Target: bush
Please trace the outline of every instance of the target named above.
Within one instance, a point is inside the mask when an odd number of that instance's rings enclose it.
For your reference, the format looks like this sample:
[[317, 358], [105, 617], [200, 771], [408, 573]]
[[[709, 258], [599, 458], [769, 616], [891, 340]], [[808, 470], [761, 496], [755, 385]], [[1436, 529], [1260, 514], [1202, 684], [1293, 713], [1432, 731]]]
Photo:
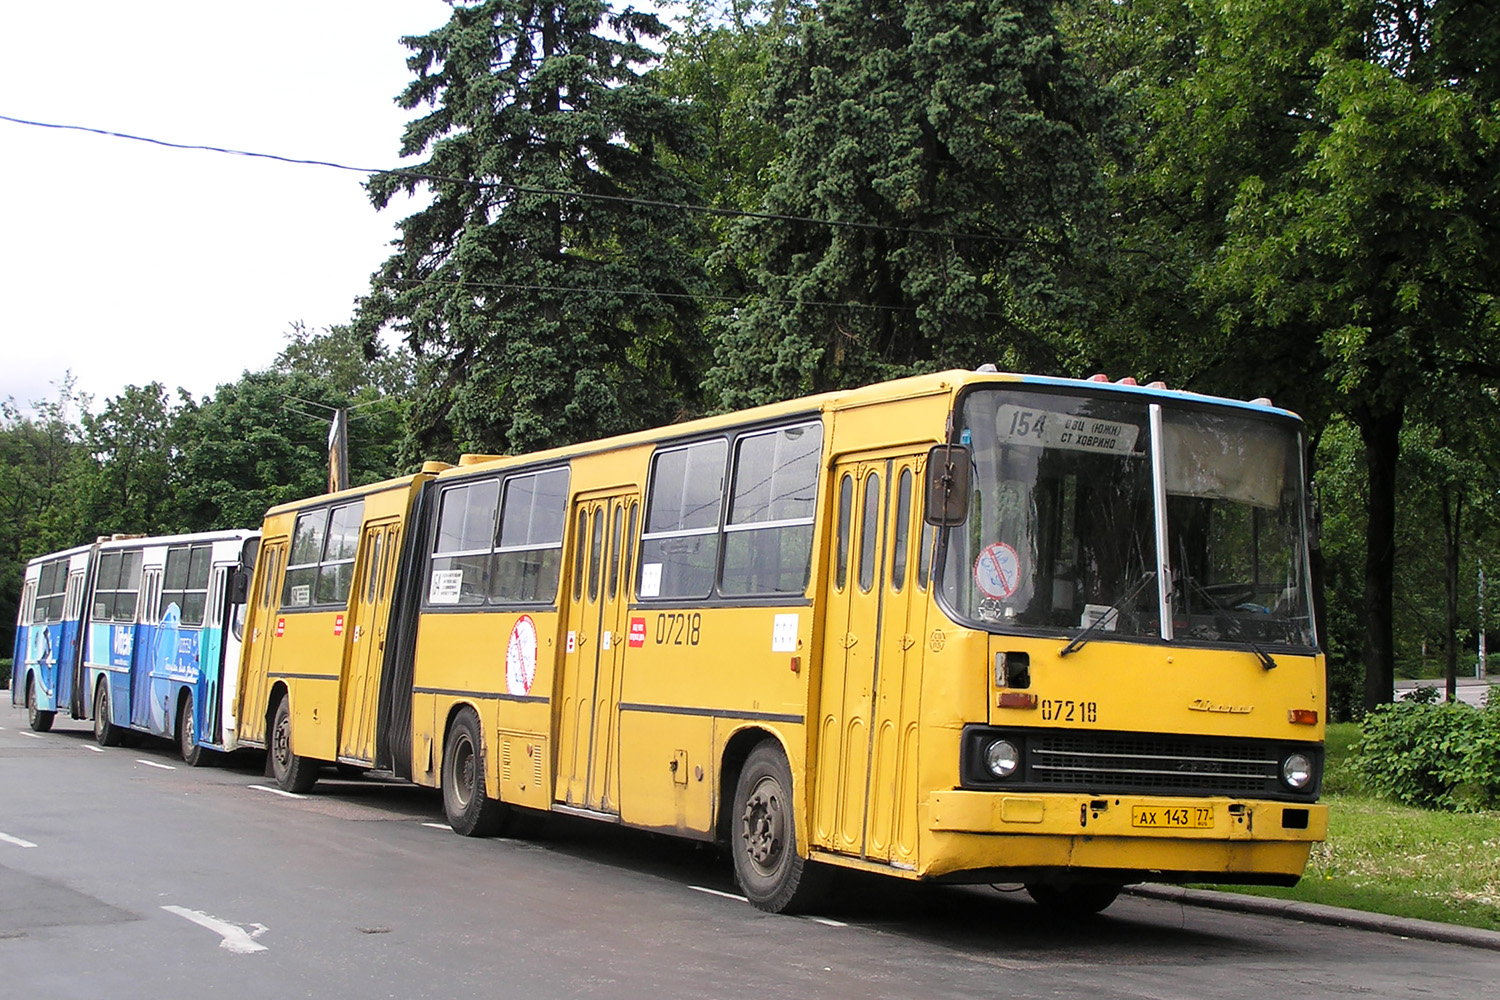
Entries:
[[4, 690], [8, 688], [12, 670], [12, 660], [8, 659], [4, 659], [0, 661], [0, 690]]
[[1376, 794], [1412, 806], [1460, 811], [1500, 807], [1500, 710], [1483, 709], [1459, 703], [1450, 704], [1411, 699], [1386, 706], [1366, 716], [1360, 737], [1351, 749], [1350, 767], [1364, 778], [1365, 786]]

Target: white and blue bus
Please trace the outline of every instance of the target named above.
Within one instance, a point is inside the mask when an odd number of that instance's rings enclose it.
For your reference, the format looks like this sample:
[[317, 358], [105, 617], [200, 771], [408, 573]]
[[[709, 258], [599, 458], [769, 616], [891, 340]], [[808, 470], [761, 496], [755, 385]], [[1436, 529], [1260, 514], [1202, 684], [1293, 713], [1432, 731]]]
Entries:
[[65, 708], [76, 716], [82, 716], [85, 687], [81, 677], [81, 618], [94, 547], [82, 546], [33, 559], [27, 565], [18, 616], [13, 656], [12, 703], [26, 705], [31, 729], [43, 733], [51, 728], [56, 712]]
[[132, 731], [177, 740], [184, 760], [194, 766], [207, 760], [204, 751], [229, 751], [237, 748], [235, 709], [243, 618], [242, 552], [253, 531], [230, 530], [162, 537], [117, 537], [31, 561], [23, 592], [17, 634], [17, 664], [27, 652], [13, 698], [26, 697], [33, 729], [48, 729], [56, 712], [65, 708], [73, 718], [92, 719], [95, 737], [102, 746], [118, 745]]

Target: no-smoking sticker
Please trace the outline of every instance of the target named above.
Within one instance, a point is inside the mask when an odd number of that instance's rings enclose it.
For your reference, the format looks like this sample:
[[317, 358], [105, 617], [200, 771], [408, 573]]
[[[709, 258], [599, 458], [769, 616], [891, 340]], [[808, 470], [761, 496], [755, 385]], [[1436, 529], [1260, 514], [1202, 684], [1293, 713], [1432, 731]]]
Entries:
[[974, 567], [974, 576], [977, 587], [985, 597], [995, 600], [1007, 599], [1015, 592], [1019, 579], [1020, 571], [1018, 554], [1014, 548], [1004, 543], [994, 543], [984, 548], [976, 560]]
[[514, 695], [529, 695], [535, 677], [537, 662], [537, 630], [534, 620], [528, 615], [521, 615], [513, 627], [507, 645], [506, 659], [507, 669], [507, 691]]

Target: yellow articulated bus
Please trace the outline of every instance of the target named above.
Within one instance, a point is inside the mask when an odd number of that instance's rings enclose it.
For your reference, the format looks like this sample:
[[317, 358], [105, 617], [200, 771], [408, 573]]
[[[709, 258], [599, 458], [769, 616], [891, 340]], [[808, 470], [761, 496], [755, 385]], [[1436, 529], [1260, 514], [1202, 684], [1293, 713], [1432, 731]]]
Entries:
[[532, 811], [564, 813], [725, 844], [748, 899], [771, 912], [806, 908], [837, 866], [926, 880], [1023, 883], [1042, 906], [1077, 912], [1107, 907], [1124, 885], [1143, 880], [1294, 884], [1328, 822], [1320, 804], [1325, 676], [1310, 613], [1303, 427], [1295, 415], [1271, 407], [1129, 384], [955, 371], [847, 390], [524, 457], [473, 457], [393, 483], [274, 509], [267, 518], [252, 594], [241, 719], [266, 719], [275, 774], [285, 788], [307, 788], [323, 762], [374, 768], [439, 789], [455, 831], [490, 835]]

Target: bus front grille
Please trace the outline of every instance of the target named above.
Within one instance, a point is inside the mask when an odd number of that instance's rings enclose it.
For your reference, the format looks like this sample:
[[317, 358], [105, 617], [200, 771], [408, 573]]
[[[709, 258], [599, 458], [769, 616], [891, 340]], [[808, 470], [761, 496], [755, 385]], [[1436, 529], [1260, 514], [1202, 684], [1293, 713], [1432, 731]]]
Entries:
[[[1121, 794], [1254, 797], [1293, 801], [1315, 801], [1320, 783], [1319, 777], [1302, 790], [1292, 790], [1280, 780], [1281, 764], [1291, 752], [1306, 756], [1320, 776], [1323, 751], [1317, 743], [1170, 734], [1041, 729], [1016, 729], [974, 725], [965, 728], [961, 765], [962, 784], [965, 788], [1079, 792], [1091, 795]], [[1020, 765], [1010, 777], [996, 778], [984, 765], [986, 749], [1000, 739], [1012, 742], [1019, 752]]]
[[1271, 747], [1249, 743], [1208, 745], [1191, 739], [1116, 735], [1097, 737], [1087, 734], [1059, 734], [1039, 737], [1030, 745], [1029, 768], [1034, 783], [1093, 791], [1152, 792], [1212, 792], [1220, 794], [1258, 794], [1277, 783], [1278, 760], [1270, 753]]

